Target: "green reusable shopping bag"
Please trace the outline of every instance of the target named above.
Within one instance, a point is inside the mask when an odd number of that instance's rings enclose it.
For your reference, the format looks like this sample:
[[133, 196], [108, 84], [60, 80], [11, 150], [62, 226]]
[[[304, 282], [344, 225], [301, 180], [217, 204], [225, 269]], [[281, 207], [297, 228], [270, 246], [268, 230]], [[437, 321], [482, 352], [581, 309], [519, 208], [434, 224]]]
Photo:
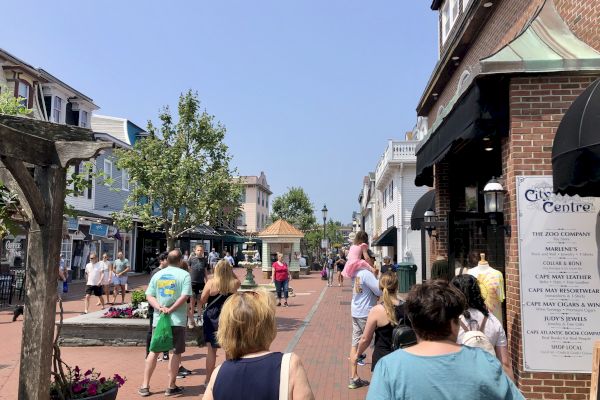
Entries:
[[170, 316], [167, 314], [161, 314], [157, 324], [153, 331], [149, 350], [155, 353], [167, 351], [171, 350], [174, 346], [173, 345], [173, 335], [172, 333]]

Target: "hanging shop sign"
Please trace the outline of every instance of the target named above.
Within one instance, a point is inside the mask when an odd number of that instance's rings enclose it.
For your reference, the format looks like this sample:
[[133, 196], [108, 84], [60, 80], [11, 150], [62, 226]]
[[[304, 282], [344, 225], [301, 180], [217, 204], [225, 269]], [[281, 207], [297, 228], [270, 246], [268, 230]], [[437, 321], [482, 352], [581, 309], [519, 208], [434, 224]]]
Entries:
[[70, 231], [77, 231], [79, 228], [79, 222], [78, 218], [75, 218], [71, 217], [67, 219], [67, 229]]
[[568, 372], [591, 373], [593, 345], [600, 337], [600, 263], [598, 246], [600, 242], [600, 198], [585, 198], [554, 195], [552, 176], [519, 176], [517, 180], [517, 199], [519, 234], [519, 265], [521, 292], [521, 311], [524, 370], [534, 372]]
[[102, 224], [92, 223], [89, 230], [90, 235], [102, 237], [108, 237], [109, 225]]

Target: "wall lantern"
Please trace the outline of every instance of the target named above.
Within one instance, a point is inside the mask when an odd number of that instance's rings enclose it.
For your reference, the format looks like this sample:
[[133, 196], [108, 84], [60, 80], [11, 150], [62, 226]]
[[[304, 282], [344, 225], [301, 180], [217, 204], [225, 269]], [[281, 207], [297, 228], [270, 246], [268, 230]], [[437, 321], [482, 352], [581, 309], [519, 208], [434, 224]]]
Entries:
[[[497, 216], [504, 212], [504, 199], [506, 191], [498, 180], [494, 176], [485, 186], [483, 190], [484, 202], [484, 212], [489, 215], [491, 224], [497, 227], [498, 223]], [[511, 230], [510, 226], [504, 225], [503, 228], [507, 236], [511, 237]]]
[[424, 219], [423, 226], [427, 232], [430, 237], [432, 236], [436, 238], [437, 238], [437, 235], [432, 235], [432, 232], [437, 229], [435, 228], [438, 224], [436, 220], [437, 220], [437, 215], [435, 211], [430, 209], [424, 212]]

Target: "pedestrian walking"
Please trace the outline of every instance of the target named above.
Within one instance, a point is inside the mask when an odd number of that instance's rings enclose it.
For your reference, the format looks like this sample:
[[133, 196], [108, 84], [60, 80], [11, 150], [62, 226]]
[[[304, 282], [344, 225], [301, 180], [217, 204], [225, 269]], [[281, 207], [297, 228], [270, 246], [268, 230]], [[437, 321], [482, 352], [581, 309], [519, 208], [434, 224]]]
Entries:
[[183, 261], [187, 262], [189, 259], [190, 255], [188, 250], [185, 250], [183, 257]]
[[62, 300], [62, 296], [64, 289], [64, 284], [67, 280], [65, 269], [65, 262], [63, 256], [61, 255], [59, 262], [58, 276], [57, 285], [57, 300]]
[[271, 400], [288, 399], [297, 399], [310, 400], [314, 399], [307, 375], [300, 358], [293, 353], [270, 352], [270, 346], [277, 335], [274, 301], [273, 296], [264, 290], [253, 292], [234, 293], [223, 307], [219, 320], [218, 341], [226, 352], [227, 360], [216, 369], [212, 375], [203, 397], [204, 400], [249, 399]]
[[219, 318], [223, 305], [228, 298], [239, 289], [241, 283], [237, 277], [233, 272], [232, 266], [225, 260], [220, 260], [215, 267], [214, 276], [207, 283], [200, 300], [199, 308], [206, 304], [206, 308], [203, 314], [203, 332], [205, 341], [207, 345], [206, 370], [206, 376], [205, 385], [209, 382], [216, 363], [216, 351], [220, 347], [215, 335], [219, 330]]
[[369, 255], [368, 240], [368, 235], [363, 231], [358, 231], [355, 236], [354, 243], [350, 248], [348, 252], [347, 261], [343, 270], [342, 273], [345, 277], [354, 278], [359, 270], [366, 269], [373, 273], [375, 272], [374, 265], [374, 259]]
[[343, 280], [344, 278], [342, 274], [344, 268], [347, 261], [346, 258], [346, 254], [344, 249], [343, 248], [340, 252], [339, 256], [335, 263], [337, 272], [337, 276], [338, 286], [341, 287], [343, 286]]
[[103, 288], [103, 293], [106, 297], [106, 304], [110, 304], [110, 284], [112, 283], [113, 271], [113, 266], [111, 262], [107, 253], [103, 253], [102, 258], [102, 269], [104, 274], [103, 276], [103, 280], [102, 284]]
[[381, 274], [379, 281], [379, 287], [382, 293], [382, 303], [374, 306], [369, 312], [365, 328], [358, 345], [355, 358], [350, 361], [353, 363], [357, 362], [358, 355], [362, 354], [372, 342], [374, 336], [375, 336], [371, 367], [372, 372], [380, 359], [393, 351], [393, 332], [395, 327], [400, 323], [405, 323], [404, 304], [398, 295], [398, 286], [399, 286], [397, 274], [390, 271]]
[[117, 304], [116, 303], [118, 289], [120, 289], [122, 299], [121, 304], [124, 304], [125, 300], [126, 287], [127, 283], [128, 277], [127, 273], [129, 272], [130, 268], [129, 260], [125, 258], [123, 252], [119, 251], [117, 255], [117, 258], [114, 262], [114, 269], [113, 282], [114, 286], [113, 297], [113, 303]]
[[426, 399], [471, 400], [489, 399], [508, 400], [525, 399], [503, 370], [499, 362], [489, 353], [456, 343], [459, 330], [459, 318], [463, 313], [467, 305], [463, 294], [445, 280], [434, 280], [412, 286], [406, 300], [406, 312], [419, 341], [416, 345], [395, 351], [378, 361], [367, 396], [367, 400]]
[[511, 359], [509, 355], [507, 337], [501, 322], [487, 309], [477, 279], [471, 275], [467, 274], [463, 274], [456, 277], [451, 281], [452, 285], [461, 291], [465, 297], [467, 305], [467, 309], [462, 314], [459, 322], [460, 328], [457, 339], [457, 343], [461, 344], [470, 345], [464, 339], [468, 336], [468, 332], [477, 333], [478, 331], [484, 334], [487, 338], [489, 344], [493, 347], [495, 355], [501, 363], [507, 376], [514, 381]]
[[[200, 244], [195, 246], [194, 252], [188, 261], [190, 269], [190, 273], [192, 286], [192, 295], [190, 299], [189, 313], [192, 317], [188, 319], [188, 328], [193, 329], [196, 325], [194, 320], [195, 306], [204, 288], [207, 281], [207, 276], [206, 272], [207, 264], [207, 260], [204, 255], [204, 247]], [[198, 311], [200, 315], [200, 309]]]
[[277, 254], [277, 260], [272, 265], [272, 283], [276, 286], [277, 300], [278, 298], [277, 306], [281, 306], [281, 300], [283, 295], [284, 301], [284, 307], [288, 307], [288, 299], [289, 281], [291, 280], [291, 276], [289, 272], [288, 266], [283, 260], [283, 255], [280, 251]]
[[103, 265], [98, 260], [96, 253], [92, 252], [89, 255], [89, 263], [85, 266], [86, 282], [86, 287], [84, 303], [84, 313], [87, 314], [89, 309], [89, 300], [92, 295], [98, 297], [102, 309], [104, 309], [104, 301], [102, 295], [103, 269]]
[[384, 256], [383, 259], [383, 263], [381, 266], [380, 271], [382, 274], [388, 271], [396, 272], [397, 270], [397, 265], [393, 264], [390, 256]]
[[[185, 330], [187, 319], [187, 300], [192, 294], [190, 274], [179, 267], [182, 257], [180, 250], [172, 250], [168, 255], [167, 260], [168, 266], [161, 269], [153, 275], [146, 291], [147, 302], [154, 308], [153, 327], [157, 324], [159, 316], [163, 313], [169, 315], [173, 339], [173, 354], [169, 363], [169, 384], [164, 395], [169, 396], [182, 393], [184, 388], [175, 385], [180, 366], [181, 357], [185, 350]], [[145, 397], [150, 395], [150, 380], [157, 363], [157, 354], [151, 351], [146, 358], [143, 382], [138, 391], [139, 396]]]
[[327, 286], [329, 287], [333, 286], [334, 275], [334, 271], [336, 260], [335, 256], [332, 254], [330, 254], [327, 259], [327, 272], [328, 284]]
[[364, 333], [369, 313], [376, 304], [378, 299], [382, 294], [379, 287], [379, 283], [374, 273], [367, 269], [359, 269], [353, 280], [353, 292], [351, 304], [352, 330], [352, 342], [349, 359], [357, 362], [350, 362], [350, 379], [348, 389], [356, 389], [368, 385], [369, 382], [360, 378], [358, 374], [357, 365], [364, 365], [364, 355], [357, 353], [359, 341]]
[[214, 271], [214, 269], [219, 259], [219, 253], [217, 252], [216, 251], [214, 247], [213, 247], [208, 255], [209, 271]]
[[234, 259], [229, 252], [226, 252], [224, 259], [233, 267], [235, 267], [235, 261]]

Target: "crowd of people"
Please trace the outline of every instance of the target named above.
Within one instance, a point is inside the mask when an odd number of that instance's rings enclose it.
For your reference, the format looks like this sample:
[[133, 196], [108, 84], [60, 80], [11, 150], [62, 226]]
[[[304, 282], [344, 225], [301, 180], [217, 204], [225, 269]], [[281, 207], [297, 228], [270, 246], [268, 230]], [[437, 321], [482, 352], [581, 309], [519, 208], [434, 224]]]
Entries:
[[[377, 266], [365, 232], [358, 232], [351, 247], [329, 256], [324, 263], [328, 287], [334, 286], [334, 276], [341, 287], [345, 278], [352, 282], [352, 299], [349, 312], [352, 323], [348, 389], [369, 386], [367, 399], [447, 398], [452, 399], [523, 399], [515, 385], [506, 335], [502, 323], [487, 307], [476, 278], [462, 270], [448, 279], [432, 279], [413, 286], [404, 301], [400, 295], [396, 268], [390, 257], [384, 257], [382, 264]], [[197, 245], [191, 255], [183, 256], [179, 250], [160, 254], [158, 268], [153, 271], [146, 293], [150, 309], [150, 323], [144, 377], [138, 392], [143, 397], [150, 395], [150, 381], [158, 360], [169, 360], [169, 384], [164, 393], [169, 396], [183, 392], [175, 380], [192, 373], [181, 365], [181, 356], [185, 351], [186, 328], [192, 329], [201, 324], [207, 349], [204, 399], [248, 398], [253, 399], [314, 399], [304, 366], [297, 355], [269, 351], [276, 334], [275, 308], [288, 305], [288, 292], [291, 275], [283, 254], [277, 252], [277, 259], [272, 265], [272, 281], [277, 296], [263, 290], [239, 291], [241, 285], [228, 258], [220, 259], [214, 249], [206, 257], [203, 245]], [[113, 304], [119, 292], [124, 300], [128, 262], [120, 252], [113, 263], [105, 254], [100, 262], [95, 254], [90, 254], [90, 262], [86, 268], [87, 278], [85, 309], [87, 313], [90, 296], [95, 295], [102, 306], [110, 300], [106, 286], [114, 285]], [[150, 347], [153, 330], [162, 314], [169, 315], [173, 340], [172, 352], [154, 352]], [[366, 364], [366, 350], [372, 345], [371, 362], [372, 382], [361, 379], [358, 367]], [[216, 367], [217, 351], [224, 350], [227, 361]]]

